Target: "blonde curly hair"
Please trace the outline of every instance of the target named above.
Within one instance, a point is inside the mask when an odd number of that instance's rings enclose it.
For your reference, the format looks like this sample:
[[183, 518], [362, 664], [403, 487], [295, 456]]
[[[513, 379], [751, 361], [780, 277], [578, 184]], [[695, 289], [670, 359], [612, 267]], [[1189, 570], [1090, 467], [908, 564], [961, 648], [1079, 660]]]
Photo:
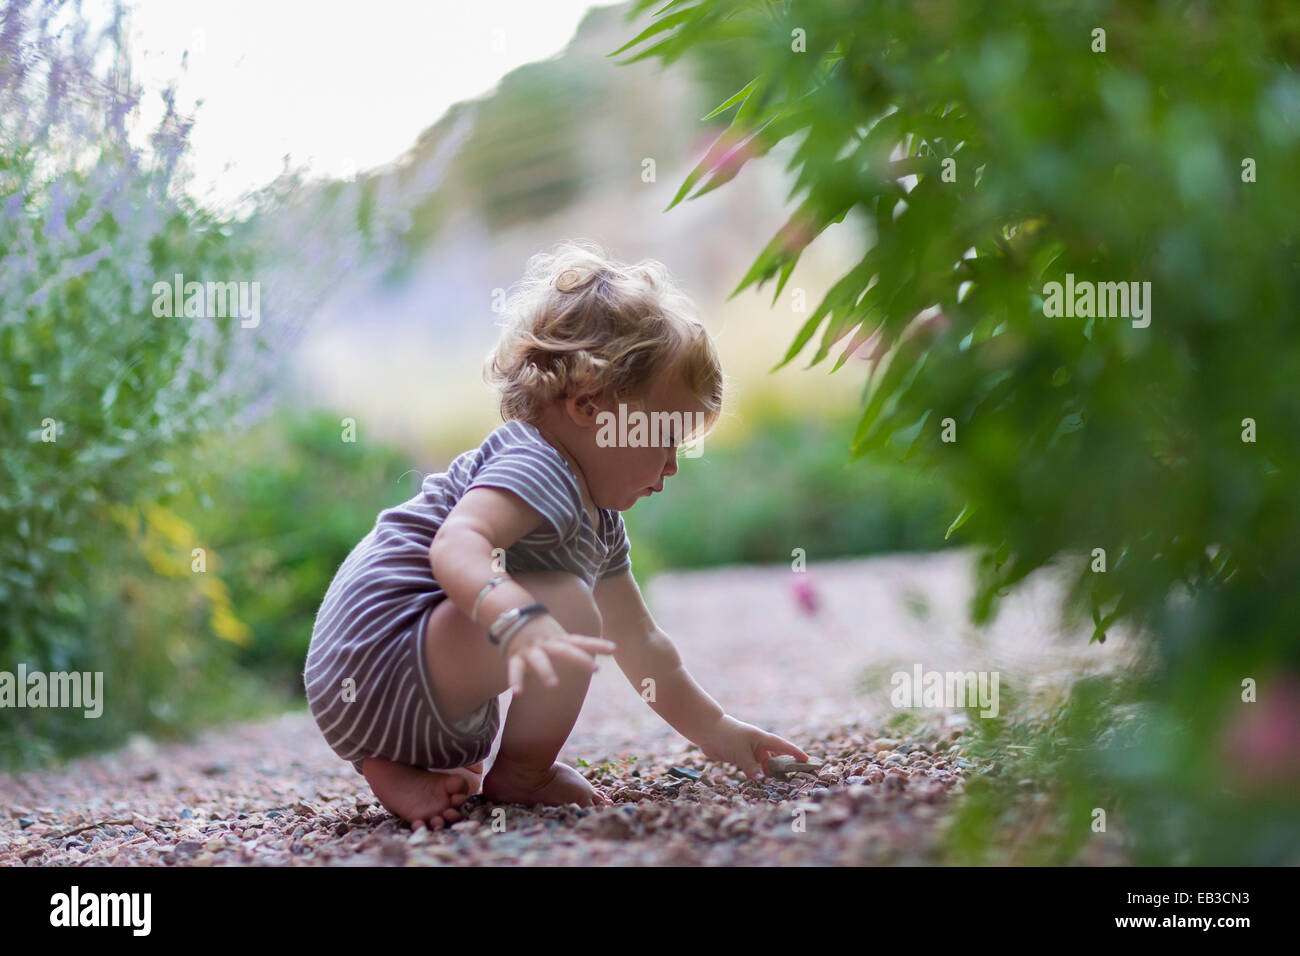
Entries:
[[[504, 303], [501, 337], [485, 363], [484, 378], [499, 391], [502, 420], [520, 419], [537, 425], [547, 403], [574, 395], [594, 395], [615, 407], [621, 401], [635, 404], [655, 382], [675, 370], [686, 387], [705, 406], [704, 431], [713, 427], [722, 411], [725, 379], [711, 336], [694, 315], [694, 307], [662, 263], [651, 258], [629, 266], [609, 259], [599, 245], [587, 240], [571, 240], [530, 258], [524, 277]], [[692, 432], [684, 440], [702, 437]]]

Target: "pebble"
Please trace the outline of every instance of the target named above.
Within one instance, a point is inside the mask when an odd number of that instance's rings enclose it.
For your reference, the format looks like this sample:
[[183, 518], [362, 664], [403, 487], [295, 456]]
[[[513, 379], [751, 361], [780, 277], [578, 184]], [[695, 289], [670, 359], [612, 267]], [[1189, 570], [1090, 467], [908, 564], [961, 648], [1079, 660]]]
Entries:
[[177, 844], [171, 848], [171, 854], [174, 859], [187, 859], [197, 855], [203, 848], [204, 844], [194, 841], [185, 841]]

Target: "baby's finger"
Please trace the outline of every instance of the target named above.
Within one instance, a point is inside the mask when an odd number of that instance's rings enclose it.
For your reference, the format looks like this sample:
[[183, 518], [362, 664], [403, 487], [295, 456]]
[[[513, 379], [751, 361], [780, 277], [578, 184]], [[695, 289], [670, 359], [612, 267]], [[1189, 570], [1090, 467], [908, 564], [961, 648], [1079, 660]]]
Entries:
[[803, 761], [808, 761], [810, 758], [808, 754], [796, 745], [776, 735], [769, 733], [765, 733], [759, 743], [770, 750], [772, 754], [786, 754], [794, 756]]
[[611, 653], [616, 649], [616, 645], [612, 642], [605, 639], [599, 638], [576, 635], [570, 635], [569, 640], [572, 643], [592, 653]]
[[562, 656], [571, 661], [584, 667], [588, 670], [593, 672], [599, 668], [595, 659], [588, 653], [568, 641], [557, 641], [547, 646], [549, 653]]
[[553, 687], [557, 685], [559, 681], [550, 663], [546, 652], [540, 647], [534, 647], [525, 652], [528, 660], [547, 685]]
[[508, 665], [508, 680], [513, 693], [516, 695], [522, 694], [526, 669], [526, 663], [521, 657], [516, 655], [509, 660]]

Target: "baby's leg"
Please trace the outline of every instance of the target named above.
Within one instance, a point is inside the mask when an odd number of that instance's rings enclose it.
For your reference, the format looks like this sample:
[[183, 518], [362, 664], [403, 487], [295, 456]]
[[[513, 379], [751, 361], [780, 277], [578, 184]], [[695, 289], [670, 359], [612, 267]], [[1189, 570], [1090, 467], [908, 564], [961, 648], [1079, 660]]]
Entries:
[[[591, 671], [561, 658], [551, 659], [559, 684], [548, 688], [531, 669], [525, 679], [525, 692], [511, 699], [498, 756], [483, 782], [483, 796], [497, 802], [557, 805], [571, 802], [586, 806], [610, 802], [573, 769], [554, 761], [575, 723], [590, 683]], [[473, 713], [485, 700], [508, 689], [506, 663], [482, 626], [476, 625], [450, 601], [444, 601], [430, 617], [426, 641], [426, 663], [434, 693], [447, 719], [455, 721]], [[552, 571], [515, 574], [511, 577], [548, 608], [552, 616], [570, 633], [600, 636], [603, 624], [589, 588], [573, 574]]]

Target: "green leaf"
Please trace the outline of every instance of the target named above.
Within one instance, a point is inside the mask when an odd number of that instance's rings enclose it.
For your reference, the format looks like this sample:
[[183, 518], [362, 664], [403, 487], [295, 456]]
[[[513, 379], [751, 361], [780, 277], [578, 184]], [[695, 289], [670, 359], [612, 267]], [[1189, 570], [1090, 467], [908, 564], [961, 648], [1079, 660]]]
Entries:
[[758, 87], [759, 79], [755, 78], [721, 104], [705, 115], [701, 120], [709, 120], [732, 106], [747, 99]]
[[[633, 39], [610, 53], [606, 54], [607, 58], [614, 57], [651, 37], [662, 33], [690, 20], [696, 15], [696, 11], [692, 9], [687, 9], [656, 20], [652, 23]], [[659, 46], [649, 48], [634, 58], [624, 61], [622, 65], [626, 65], [653, 54], [658, 50]]]
[[947, 541], [954, 532], [967, 522], [973, 511], [972, 505], [968, 503], [962, 509], [955, 519], [949, 526], [944, 537]]

